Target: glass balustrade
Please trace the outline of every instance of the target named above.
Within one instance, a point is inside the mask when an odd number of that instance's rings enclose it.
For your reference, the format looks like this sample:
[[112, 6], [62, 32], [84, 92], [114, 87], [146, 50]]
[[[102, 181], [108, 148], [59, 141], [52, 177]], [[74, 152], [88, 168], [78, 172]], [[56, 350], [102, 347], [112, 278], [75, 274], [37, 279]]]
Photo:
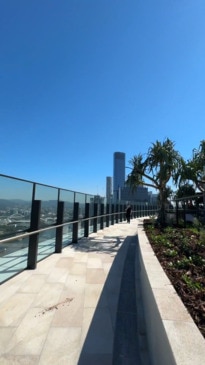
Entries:
[[[123, 202], [119, 205], [111, 204], [107, 204], [106, 199], [103, 197], [71, 191], [20, 179], [4, 175], [0, 175], [0, 283], [1, 283], [29, 267], [31, 260], [31, 255], [36, 244], [36, 252], [37, 262], [56, 252], [61, 252], [61, 249], [73, 242], [73, 237], [80, 239], [85, 236], [86, 230], [88, 235], [114, 223], [125, 220], [125, 212], [126, 202]], [[136, 216], [142, 216], [151, 212], [148, 206], [142, 205], [137, 206]], [[39, 210], [35, 212], [34, 207], [39, 202]], [[157, 207], [152, 207], [152, 213], [156, 212]], [[32, 222], [36, 219], [35, 224]]]

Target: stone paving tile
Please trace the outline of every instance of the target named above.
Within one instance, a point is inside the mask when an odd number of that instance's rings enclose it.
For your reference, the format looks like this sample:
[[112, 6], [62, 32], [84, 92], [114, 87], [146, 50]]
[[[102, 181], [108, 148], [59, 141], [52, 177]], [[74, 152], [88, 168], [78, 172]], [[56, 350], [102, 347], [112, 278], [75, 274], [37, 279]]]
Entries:
[[82, 262], [73, 262], [73, 263], [69, 269], [70, 274], [75, 275], [84, 275], [86, 274], [86, 270], [87, 266], [86, 263]]
[[56, 265], [47, 277], [47, 282], [51, 282], [55, 283], [56, 282], [61, 283], [65, 283], [65, 282], [67, 279], [69, 273], [68, 269], [67, 269], [63, 267], [56, 267]]
[[[96, 307], [100, 298], [103, 287], [103, 285], [101, 284], [87, 284], [85, 290], [85, 297], [84, 306], [87, 307]], [[106, 304], [107, 303], [103, 304], [106, 305]]]
[[72, 365], [77, 364], [79, 353], [79, 345], [81, 333], [81, 328], [79, 327], [59, 328], [55, 327], [50, 329], [48, 336], [44, 345], [44, 349], [43, 350], [40, 358], [39, 365], [55, 364], [56, 365]]
[[80, 290], [76, 291], [66, 290], [68, 291], [63, 291], [61, 296], [59, 299], [59, 303], [55, 312], [54, 317], [52, 322], [52, 326], [59, 327], [80, 327], [82, 324], [83, 319], [84, 303], [84, 290], [78, 291]]
[[88, 257], [87, 263], [87, 267], [90, 268], [94, 268], [98, 269], [102, 267], [102, 261], [101, 257]]
[[63, 283], [55, 283], [55, 285], [51, 282], [46, 282], [37, 295], [35, 299], [35, 304], [37, 307], [46, 308], [56, 304], [57, 302], [58, 304], [59, 298], [60, 296], [64, 286]]
[[47, 275], [43, 274], [37, 274], [32, 276], [31, 276], [24, 282], [24, 286], [22, 287], [21, 287], [20, 291], [24, 293], [38, 293], [39, 291], [43, 286], [44, 285], [47, 278]]
[[0, 326], [18, 326], [26, 312], [32, 303], [35, 297], [35, 294], [27, 293], [15, 293], [15, 294], [11, 296], [9, 300], [5, 300], [0, 306]]
[[1, 365], [35, 365], [39, 363], [39, 356], [29, 356], [25, 355], [21, 356], [11, 355], [6, 355], [0, 358], [1, 362]]
[[103, 269], [99, 268], [88, 268], [86, 272], [86, 283], [93, 284], [103, 284], [105, 282], [106, 276], [105, 271]]
[[65, 247], [61, 254], [54, 254], [38, 263], [36, 270], [27, 270], [0, 286], [0, 365], [45, 365], [49, 364], [62, 365], [112, 365], [112, 344], [118, 294], [120, 285], [120, 276], [123, 263], [123, 259], [117, 261], [113, 269], [113, 263], [120, 247], [128, 232], [133, 235], [137, 228], [122, 223], [105, 229], [96, 234], [92, 234], [89, 238], [80, 240], [78, 244]]
[[52, 310], [45, 313], [41, 308], [31, 308], [26, 314], [25, 316], [10, 339], [6, 347], [5, 351], [7, 354], [18, 355], [39, 355], [43, 348], [50, 326], [53, 316]]
[[5, 350], [9, 342], [12, 337], [14, 332], [16, 331], [17, 327], [2, 327], [4, 326], [0, 327], [0, 356], [4, 354], [5, 354]]
[[64, 268], [67, 270], [69, 270], [69, 269], [73, 263], [73, 257], [60, 257], [58, 261], [56, 263], [56, 267], [60, 267], [61, 269]]

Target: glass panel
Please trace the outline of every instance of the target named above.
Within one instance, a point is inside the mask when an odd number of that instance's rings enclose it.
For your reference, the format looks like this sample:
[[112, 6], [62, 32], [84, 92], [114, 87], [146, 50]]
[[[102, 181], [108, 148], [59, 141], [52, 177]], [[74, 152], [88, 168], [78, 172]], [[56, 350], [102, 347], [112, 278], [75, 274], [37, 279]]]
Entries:
[[70, 243], [72, 243], [72, 229], [73, 225], [71, 224], [64, 226], [63, 229], [63, 247], [67, 246]]
[[33, 187], [33, 184], [25, 181], [6, 177], [0, 175], [0, 239], [15, 235], [25, 231], [30, 227], [31, 207]]
[[1, 283], [22, 271], [22, 270], [26, 269], [27, 265], [28, 249], [28, 242], [29, 238], [27, 237], [23, 239], [21, 239], [15, 240], [11, 242], [0, 244], [0, 283]]
[[[98, 217], [97, 220], [97, 230], [100, 230], [100, 224], [101, 220], [100, 217]], [[100, 204], [98, 204], [97, 207], [97, 215], [99, 216], [100, 214]]]
[[93, 220], [92, 218], [89, 222], [89, 233], [93, 233]]
[[78, 238], [80, 238], [84, 237], [84, 221], [79, 221], [78, 228]]
[[37, 260], [38, 261], [39, 261], [46, 257], [55, 252], [55, 245], [56, 233], [56, 229], [50, 229], [50, 230], [39, 233], [38, 255]]
[[[74, 196], [74, 192], [70, 191], [62, 190], [61, 188], [60, 193], [59, 200], [65, 202], [64, 207], [64, 222], [67, 222], [73, 220], [73, 212]], [[69, 229], [71, 228], [68, 225]]]
[[94, 196], [92, 195], [86, 194], [86, 203], [93, 203], [94, 201]]
[[85, 208], [86, 194], [79, 193], [75, 193], [75, 202], [78, 202], [79, 204], [79, 219], [82, 218], [86, 217], [85, 216]]
[[41, 205], [40, 224], [40, 228], [43, 228], [56, 223], [57, 215], [57, 208], [58, 194], [58, 190], [59, 189], [50, 187], [43, 185], [38, 185], [37, 183], [35, 193], [35, 199], [37, 200], [41, 200]]

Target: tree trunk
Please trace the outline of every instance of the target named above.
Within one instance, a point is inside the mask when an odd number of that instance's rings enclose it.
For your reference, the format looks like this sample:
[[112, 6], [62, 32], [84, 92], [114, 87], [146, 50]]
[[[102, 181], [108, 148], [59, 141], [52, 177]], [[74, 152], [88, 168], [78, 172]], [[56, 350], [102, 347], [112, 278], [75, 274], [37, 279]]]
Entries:
[[165, 226], [166, 224], [166, 210], [165, 206], [166, 202], [166, 196], [164, 192], [164, 190], [163, 188], [160, 192], [160, 205], [159, 218], [159, 222], [161, 226]]

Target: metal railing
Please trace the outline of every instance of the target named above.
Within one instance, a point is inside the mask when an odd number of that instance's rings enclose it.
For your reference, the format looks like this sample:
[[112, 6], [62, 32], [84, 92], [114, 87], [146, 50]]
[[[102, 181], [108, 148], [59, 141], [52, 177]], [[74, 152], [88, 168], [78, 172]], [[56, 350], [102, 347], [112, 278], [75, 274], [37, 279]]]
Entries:
[[[87, 194], [79, 193], [9, 177], [4, 175], [0, 175], [0, 193], [5, 197], [0, 199], [0, 284], [13, 276], [26, 269], [35, 269], [38, 262], [54, 253], [60, 253], [64, 247], [72, 243], [77, 243], [80, 238], [84, 237], [88, 237], [90, 233], [95, 232], [111, 225], [125, 220], [125, 212], [127, 204], [124, 202], [118, 202], [114, 204], [107, 203], [105, 199], [99, 196], [94, 196]], [[133, 202], [132, 204], [133, 218], [156, 214], [157, 207], [145, 204]]]

